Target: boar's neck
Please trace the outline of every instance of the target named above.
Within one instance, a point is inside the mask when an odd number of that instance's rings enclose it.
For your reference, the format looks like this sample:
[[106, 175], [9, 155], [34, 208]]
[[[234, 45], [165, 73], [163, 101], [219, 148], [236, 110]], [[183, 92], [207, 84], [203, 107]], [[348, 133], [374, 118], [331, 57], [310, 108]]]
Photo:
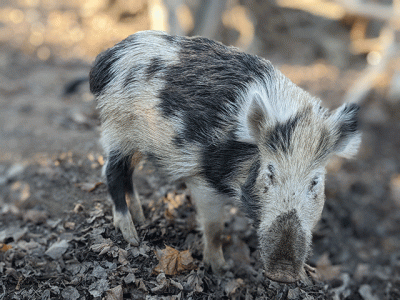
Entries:
[[244, 142], [233, 140], [227, 140], [216, 144], [212, 144], [205, 147], [202, 153], [202, 172], [208, 183], [221, 194], [234, 198], [240, 205], [244, 207], [248, 215], [257, 222], [258, 218], [256, 211], [258, 206], [258, 202], [255, 195], [252, 190], [254, 186], [259, 170], [260, 166], [259, 150], [256, 145]]

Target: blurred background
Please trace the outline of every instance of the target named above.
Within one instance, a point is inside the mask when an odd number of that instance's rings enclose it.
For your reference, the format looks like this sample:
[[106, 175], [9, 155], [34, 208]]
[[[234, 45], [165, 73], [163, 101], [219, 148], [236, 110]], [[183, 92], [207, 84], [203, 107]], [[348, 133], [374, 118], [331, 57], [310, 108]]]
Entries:
[[[328, 108], [335, 108], [345, 101], [358, 102], [361, 106], [360, 126], [363, 132], [363, 142], [357, 159], [349, 162], [336, 160], [330, 164], [326, 189], [327, 201], [323, 216], [314, 238], [315, 258], [326, 252], [334, 264], [350, 265], [354, 276], [361, 278], [374, 269], [383, 281], [400, 273], [400, 0], [396, 0], [168, 0], [0, 0], [0, 198], [2, 217], [9, 213], [18, 215], [21, 210], [40, 207], [55, 216], [71, 208], [76, 201], [91, 201], [104, 195], [90, 194], [75, 187], [79, 183], [101, 181], [100, 170], [104, 161], [99, 143], [99, 123], [94, 101], [86, 82], [90, 66], [97, 54], [137, 31], [151, 29], [167, 31], [172, 34], [205, 36], [268, 59], [294, 82], [321, 99]], [[384, 290], [384, 283], [376, 285]], [[8, 226], [3, 220], [0, 225]]]

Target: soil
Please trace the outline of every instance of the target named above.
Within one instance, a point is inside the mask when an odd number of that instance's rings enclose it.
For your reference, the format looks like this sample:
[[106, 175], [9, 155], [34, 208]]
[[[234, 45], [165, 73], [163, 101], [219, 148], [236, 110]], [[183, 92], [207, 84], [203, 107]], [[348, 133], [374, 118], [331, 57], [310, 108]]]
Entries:
[[[201, 234], [196, 222], [195, 207], [183, 182], [170, 182], [145, 160], [134, 173], [147, 222], [137, 227], [141, 240], [139, 248], [128, 245], [112, 223], [111, 207], [101, 171], [104, 160], [99, 141], [99, 122], [94, 100], [85, 81], [68, 95], [63, 94], [69, 83], [87, 77], [91, 65], [80, 60], [40, 60], [13, 46], [1, 44], [0, 52], [0, 299], [336, 299], [400, 299], [400, 102], [388, 101], [385, 89], [373, 90], [361, 105], [360, 126], [363, 133], [363, 141], [357, 158], [350, 161], [336, 159], [329, 164], [326, 185], [326, 201], [322, 217], [314, 232], [312, 245], [313, 253], [306, 262], [317, 270], [309, 276], [311, 283], [280, 284], [267, 279], [264, 275], [257, 246], [257, 236], [251, 224], [241, 211], [231, 205], [226, 207], [224, 240], [224, 253], [231, 269], [220, 277], [203, 266]], [[258, 20], [256, 32], [263, 46], [258, 48], [257, 53], [271, 59], [295, 82], [322, 99], [327, 107], [338, 107], [340, 99], [364, 66], [364, 57], [352, 55], [345, 51], [350, 30], [337, 21], [326, 21], [298, 11], [280, 9], [278, 13], [265, 7], [256, 7], [254, 12]], [[310, 26], [339, 41], [336, 56], [320, 44], [318, 39], [297, 38], [290, 44], [290, 30]], [[226, 30], [223, 35], [228, 41], [236, 35]], [[270, 27], [280, 23], [272, 36]], [[173, 266], [166, 268], [168, 258], [173, 260]]]

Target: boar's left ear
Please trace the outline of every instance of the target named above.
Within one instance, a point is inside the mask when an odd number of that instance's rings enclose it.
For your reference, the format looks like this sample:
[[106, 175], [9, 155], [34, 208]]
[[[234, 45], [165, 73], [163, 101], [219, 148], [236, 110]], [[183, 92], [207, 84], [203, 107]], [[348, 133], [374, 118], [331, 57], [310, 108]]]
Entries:
[[354, 156], [357, 152], [361, 141], [361, 134], [358, 130], [358, 112], [360, 108], [357, 104], [344, 104], [337, 109], [329, 118], [332, 123], [330, 124], [332, 132], [332, 136], [334, 139], [333, 152], [337, 155], [346, 158], [350, 158]]
[[267, 122], [268, 116], [266, 105], [259, 94], [255, 93], [252, 98], [247, 114], [247, 123], [249, 130], [251, 136], [254, 141], [258, 141], [261, 137], [262, 128], [266, 126]]

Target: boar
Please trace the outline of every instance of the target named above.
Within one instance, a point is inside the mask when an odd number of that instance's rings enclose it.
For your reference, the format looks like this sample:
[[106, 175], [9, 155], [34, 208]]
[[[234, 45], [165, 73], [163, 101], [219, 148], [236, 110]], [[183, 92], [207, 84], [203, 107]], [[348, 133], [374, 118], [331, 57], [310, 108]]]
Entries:
[[[173, 180], [184, 179], [195, 202], [199, 221], [204, 232], [204, 261], [218, 274], [226, 269], [220, 238], [223, 229], [223, 206], [229, 199], [238, 205], [253, 220], [258, 234], [260, 253], [267, 277], [278, 282], [293, 282], [304, 278], [305, 261], [311, 249], [312, 230], [320, 218], [325, 199], [324, 194], [325, 166], [333, 155], [349, 158], [356, 154], [360, 141], [360, 134], [357, 129], [357, 116], [359, 108], [356, 104], [345, 104], [331, 112], [321, 106], [319, 100], [295, 85], [265, 59], [244, 53], [206, 38], [173, 36], [157, 31], [144, 31], [132, 35], [99, 55], [96, 59], [90, 73], [90, 90], [95, 95], [100, 115], [102, 132], [101, 141], [107, 157], [105, 172], [109, 193], [113, 201], [113, 217], [115, 227], [120, 229], [125, 239], [134, 246], [140, 243], [134, 224], [143, 222], [144, 215], [132, 181], [132, 171], [143, 156], [152, 161]], [[131, 204], [129, 211], [126, 201], [129, 197]]]

